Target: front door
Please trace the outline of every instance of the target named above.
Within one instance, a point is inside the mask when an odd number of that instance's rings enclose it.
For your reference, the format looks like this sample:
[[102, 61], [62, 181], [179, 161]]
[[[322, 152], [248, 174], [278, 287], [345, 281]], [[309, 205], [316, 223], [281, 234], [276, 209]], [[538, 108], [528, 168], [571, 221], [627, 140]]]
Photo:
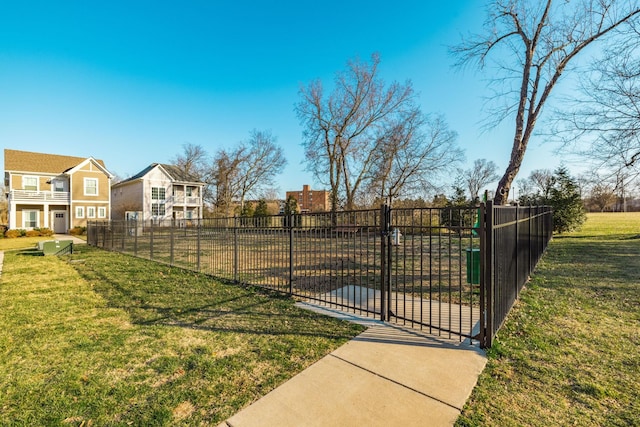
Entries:
[[66, 211], [57, 211], [53, 213], [54, 218], [53, 225], [53, 229], [54, 233], [59, 234], [63, 234], [67, 232]]

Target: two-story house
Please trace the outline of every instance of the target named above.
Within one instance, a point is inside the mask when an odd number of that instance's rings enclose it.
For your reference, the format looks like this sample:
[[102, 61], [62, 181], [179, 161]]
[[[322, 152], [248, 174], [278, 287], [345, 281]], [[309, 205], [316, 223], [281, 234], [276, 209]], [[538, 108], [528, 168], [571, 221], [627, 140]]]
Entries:
[[203, 191], [205, 183], [199, 181], [194, 177], [171, 165], [154, 163], [135, 175], [112, 186], [111, 190], [112, 212], [111, 218], [115, 220], [130, 219], [146, 220], [193, 219], [201, 219], [203, 214]]
[[108, 219], [110, 215], [110, 188], [112, 175], [106, 168], [103, 161], [91, 157], [87, 158], [30, 152], [10, 149], [4, 149], [5, 188], [7, 193], [9, 229], [51, 228], [55, 233], [66, 233], [70, 228], [86, 225], [87, 220], [96, 219]]

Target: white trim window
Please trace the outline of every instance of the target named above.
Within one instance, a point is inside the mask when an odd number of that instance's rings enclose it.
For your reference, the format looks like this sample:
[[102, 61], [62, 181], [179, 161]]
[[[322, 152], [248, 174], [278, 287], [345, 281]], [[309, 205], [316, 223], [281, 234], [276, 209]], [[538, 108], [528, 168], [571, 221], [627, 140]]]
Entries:
[[151, 212], [152, 216], [166, 216], [165, 200], [166, 202], [166, 189], [163, 187], [151, 187], [151, 197], [152, 201], [151, 206]]
[[166, 212], [165, 205], [164, 203], [152, 203], [151, 207], [152, 215], [153, 216], [165, 216]]
[[166, 198], [166, 189], [163, 187], [152, 187], [151, 190], [151, 196], [152, 200], [164, 201]]
[[87, 196], [97, 196], [98, 194], [98, 179], [96, 178], [84, 178], [84, 195]]
[[39, 221], [39, 216], [40, 212], [37, 210], [22, 210], [23, 227], [21, 228], [28, 229], [32, 229], [38, 227]]
[[23, 190], [32, 191], [38, 191], [39, 187], [38, 185], [39, 181], [38, 177], [34, 176], [23, 176], [22, 179], [22, 188]]
[[84, 218], [84, 207], [82, 206], [77, 206], [75, 210], [76, 215], [76, 218]]
[[86, 210], [87, 216], [87, 218], [95, 218], [96, 216], [96, 208], [93, 206], [87, 206]]
[[106, 207], [98, 207], [98, 218], [106, 218]]

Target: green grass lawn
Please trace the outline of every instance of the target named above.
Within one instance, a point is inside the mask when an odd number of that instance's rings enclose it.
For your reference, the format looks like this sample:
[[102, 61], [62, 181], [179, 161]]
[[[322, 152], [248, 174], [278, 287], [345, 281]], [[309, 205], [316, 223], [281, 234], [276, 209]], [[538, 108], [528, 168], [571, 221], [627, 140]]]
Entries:
[[488, 353], [489, 361], [458, 422], [457, 426], [563, 426], [568, 425], [591, 426], [640, 426], [640, 213], [590, 214], [582, 231], [555, 237], [531, 280]]
[[34, 250], [5, 252], [0, 292], [0, 425], [96, 425], [216, 425], [330, 352], [361, 331], [362, 327], [297, 309], [291, 299], [255, 289], [221, 284], [206, 276], [136, 258], [77, 245], [74, 255], [61, 258], [37, 256]]

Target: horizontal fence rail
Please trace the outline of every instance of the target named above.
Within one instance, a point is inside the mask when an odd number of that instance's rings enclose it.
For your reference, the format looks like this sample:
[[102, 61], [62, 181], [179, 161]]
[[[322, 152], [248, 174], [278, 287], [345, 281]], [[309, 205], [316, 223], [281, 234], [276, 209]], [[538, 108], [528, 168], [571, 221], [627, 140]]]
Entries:
[[[501, 323], [502, 310], [488, 308], [490, 304], [504, 304], [500, 286], [490, 291], [482, 291], [490, 271], [502, 271], [503, 267], [493, 268], [483, 266], [483, 262], [495, 262], [496, 256], [487, 257], [486, 251], [496, 252], [496, 248], [483, 245], [483, 236], [496, 233], [480, 229], [487, 226], [488, 208], [484, 205], [478, 207], [447, 208], [393, 209], [383, 205], [380, 209], [329, 213], [310, 213], [282, 216], [217, 218], [197, 220], [137, 221], [90, 221], [87, 228], [88, 244], [207, 274], [220, 279], [267, 288], [330, 307], [415, 327], [449, 337], [480, 339], [483, 346], [494, 336], [493, 325]], [[519, 256], [515, 267], [510, 266], [506, 277], [521, 279], [529, 274], [544, 248], [543, 237], [531, 237], [521, 225], [517, 235]], [[519, 254], [524, 241], [536, 244], [536, 250]], [[544, 216], [529, 223], [529, 232], [537, 232]], [[492, 275], [490, 285], [501, 284], [502, 276]], [[515, 214], [521, 219], [532, 214], [532, 209]], [[506, 306], [512, 297], [513, 291], [506, 299]], [[491, 325], [483, 320], [493, 318]], [[515, 298], [521, 287], [516, 286]]]

